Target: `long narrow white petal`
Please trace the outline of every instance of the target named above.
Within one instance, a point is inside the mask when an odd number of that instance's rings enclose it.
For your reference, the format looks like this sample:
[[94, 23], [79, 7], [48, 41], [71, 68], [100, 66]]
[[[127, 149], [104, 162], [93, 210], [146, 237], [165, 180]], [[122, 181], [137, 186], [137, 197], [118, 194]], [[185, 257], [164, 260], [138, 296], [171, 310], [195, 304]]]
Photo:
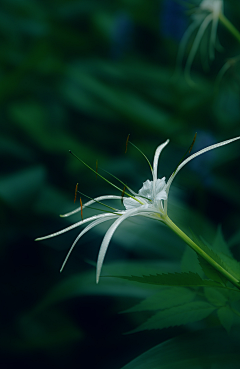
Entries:
[[156, 187], [157, 177], [158, 163], [160, 155], [165, 146], [169, 143], [169, 139], [167, 139], [164, 143], [158, 146], [155, 152], [153, 166], [153, 198], [157, 197], [156, 196]]
[[[121, 201], [122, 197], [120, 196], [110, 195], [106, 195], [104, 196], [100, 196], [89, 201], [82, 206], [82, 209], [96, 202], [97, 201], [107, 200], [110, 199], [120, 199]], [[59, 216], [63, 217], [67, 217], [76, 213], [80, 211], [81, 211], [81, 207], [78, 208], [68, 213]]]
[[36, 239], [36, 241], [42, 240], [54, 237], [62, 234], [75, 228], [84, 224], [88, 222], [93, 221], [97, 219], [104, 218], [106, 218], [115, 214], [111, 213], [104, 213], [106, 214], [102, 214], [96, 215], [78, 222], [62, 230], [46, 236], [42, 237]]
[[157, 179], [157, 173], [159, 157], [164, 147], [169, 143], [169, 139], [167, 139], [164, 143], [158, 146], [155, 152], [153, 166], [153, 181], [155, 182]]
[[111, 239], [118, 226], [126, 219], [129, 217], [136, 215], [144, 210], [142, 209], [136, 208], [138, 209], [134, 209], [128, 210], [113, 223], [110, 227], [105, 235], [101, 245], [100, 250], [98, 255], [97, 266], [96, 279], [96, 283], [98, 283], [101, 271], [102, 266], [107, 249]]
[[182, 162], [177, 168], [175, 172], [171, 175], [167, 183], [166, 187], [166, 191], [168, 194], [169, 190], [169, 189], [173, 180], [177, 174], [182, 168], [184, 166], [190, 161], [196, 157], [206, 152], [217, 148], [223, 146], [240, 139], [240, 136], [238, 136], [238, 137], [221, 142], [210, 146], [203, 149], [193, 154]]
[[104, 219], [98, 219], [89, 224], [89, 225], [82, 230], [73, 243], [67, 254], [66, 258], [65, 258], [61, 268], [60, 271], [61, 273], [72, 251], [76, 244], [82, 236], [86, 233], [91, 229], [99, 224], [109, 220], [114, 219], [120, 216], [117, 215], [111, 216], [109, 214], [109, 217], [107, 217]]
[[164, 220], [160, 218], [162, 218], [162, 212], [159, 211], [159, 212], [155, 209], [151, 211], [151, 210], [147, 209], [149, 210], [142, 211], [138, 213], [133, 215], [134, 216], [141, 216], [157, 220]]

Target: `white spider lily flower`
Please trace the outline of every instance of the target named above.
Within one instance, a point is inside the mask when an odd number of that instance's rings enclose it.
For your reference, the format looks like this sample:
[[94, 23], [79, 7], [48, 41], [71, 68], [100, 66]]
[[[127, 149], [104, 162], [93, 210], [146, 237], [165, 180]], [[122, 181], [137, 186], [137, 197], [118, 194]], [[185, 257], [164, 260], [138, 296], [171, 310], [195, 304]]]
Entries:
[[169, 142], [169, 140], [167, 140], [157, 148], [154, 156], [153, 169], [151, 166], [152, 176], [152, 180], [145, 181], [137, 194], [129, 188], [127, 187], [128, 191], [132, 193], [124, 196], [107, 195], [98, 197], [89, 201], [84, 205], [62, 216], [66, 217], [81, 211], [82, 209], [94, 203], [99, 203], [103, 200], [123, 200], [124, 210], [120, 210], [113, 208], [113, 212], [96, 215], [80, 221], [58, 232], [36, 239], [38, 240], [42, 240], [57, 236], [69, 231], [86, 223], [90, 223], [87, 227], [82, 230], [73, 243], [65, 259], [61, 269], [62, 270], [72, 251], [76, 244], [83, 235], [91, 229], [99, 224], [108, 220], [115, 220], [106, 233], [101, 244], [97, 262], [96, 282], [98, 283], [103, 263], [109, 244], [114, 233], [121, 223], [128, 218], [135, 216], [142, 216], [158, 220], [169, 225], [169, 219], [167, 213], [168, 196], [171, 184], [179, 171], [190, 161], [196, 157], [206, 152], [228, 144], [232, 142], [240, 139], [240, 136], [238, 137], [209, 146], [193, 154], [181, 162], [166, 183], [165, 177], [158, 179], [158, 163], [161, 152]]
[[[223, 11], [223, 0], [203, 0], [200, 4], [195, 10], [191, 16], [192, 22], [184, 34], [181, 41], [177, 58], [177, 63], [178, 69], [183, 61], [184, 53], [187, 47], [190, 38], [195, 31], [196, 34], [186, 61], [185, 68], [185, 74], [187, 79], [190, 80], [190, 69], [199, 47], [204, 36], [205, 32], [211, 24], [210, 35], [208, 43], [209, 47], [208, 54], [209, 59], [213, 60], [215, 56], [215, 49], [222, 49], [217, 37], [217, 29], [220, 15]], [[208, 58], [204, 57], [204, 63], [208, 65]]]

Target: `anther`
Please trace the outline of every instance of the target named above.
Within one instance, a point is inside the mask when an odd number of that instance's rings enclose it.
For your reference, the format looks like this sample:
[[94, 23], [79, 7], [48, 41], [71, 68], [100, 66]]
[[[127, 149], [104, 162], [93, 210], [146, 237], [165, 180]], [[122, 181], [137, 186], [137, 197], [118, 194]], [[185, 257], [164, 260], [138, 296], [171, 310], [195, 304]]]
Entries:
[[81, 197], [80, 196], [80, 200], [81, 212], [81, 217], [83, 221], [83, 209]]
[[130, 135], [131, 134], [128, 134], [126, 142], [125, 155], [127, 153], [128, 143]]
[[197, 134], [197, 132], [196, 132], [193, 139], [192, 143], [189, 149], [189, 155], [191, 152], [193, 147], [196, 140]]
[[125, 193], [126, 187], [127, 186], [124, 186], [121, 197], [121, 201], [123, 205], [123, 198]]
[[76, 201], [78, 188], [78, 184], [77, 182], [75, 189], [74, 204]]

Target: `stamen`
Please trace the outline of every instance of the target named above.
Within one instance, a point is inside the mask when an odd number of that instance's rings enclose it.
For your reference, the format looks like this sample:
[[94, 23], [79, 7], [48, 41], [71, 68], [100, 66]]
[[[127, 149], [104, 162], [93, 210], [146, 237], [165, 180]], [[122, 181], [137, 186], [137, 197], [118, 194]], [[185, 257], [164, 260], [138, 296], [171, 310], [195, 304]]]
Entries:
[[[114, 211], [114, 212], [118, 210], [105, 204], [99, 201], [98, 201], [91, 197], [79, 191], [78, 191], [79, 193], [88, 198], [94, 201], [99, 204], [104, 206]], [[90, 208], [89, 206], [88, 208]]]
[[[110, 214], [109, 213], [115, 214], [120, 216], [121, 215], [123, 214], [120, 214], [121, 210], [118, 210], [116, 208], [116, 211], [111, 211], [97, 208], [90, 206], [88, 206], [88, 209], [96, 210], [102, 212]], [[120, 212], [118, 214], [117, 210], [118, 211]]]
[[[75, 158], [81, 162], [92, 171], [96, 174], [96, 171], [87, 164], [75, 154], [70, 150], [69, 149], [69, 153], [72, 154]], [[112, 183], [108, 180], [98, 173], [98, 176], [114, 187], [117, 189], [121, 192], [123, 191], [119, 188], [119, 187]], [[135, 197], [126, 192], [126, 195], [135, 199]], [[140, 201], [136, 199], [139, 203], [141, 203]]]
[[130, 188], [130, 187], [117, 177], [106, 170], [102, 168], [100, 169], [102, 170], [107, 173], [107, 174], [111, 176], [121, 183], [122, 185], [126, 187], [126, 189], [127, 189], [134, 194], [136, 193]]
[[83, 209], [81, 197], [80, 196], [80, 200], [81, 212], [81, 217], [83, 221]]
[[139, 151], [144, 157], [147, 161], [151, 170], [152, 172], [153, 170], [153, 169], [150, 162], [144, 153], [135, 145], [130, 141], [128, 142]]
[[123, 199], [126, 188], [126, 187], [125, 185], [122, 192], [122, 193], [121, 197], [122, 195], [121, 201], [123, 205]]
[[186, 156], [186, 155], [191, 153], [193, 147], [196, 140], [197, 135], [197, 131], [194, 136], [193, 140], [190, 146], [184, 154], [181, 159], [177, 165], [177, 166], [173, 173], [174, 174], [179, 166], [183, 161]]
[[78, 184], [77, 182], [75, 189], [74, 204], [76, 201], [78, 188]]
[[125, 155], [127, 153], [127, 149], [129, 140], [130, 134], [128, 134], [126, 142]]
[[196, 141], [197, 133], [198, 132], [196, 132], [193, 139], [192, 143], [189, 149], [189, 152], [188, 153], [190, 154], [194, 145], [195, 141]]

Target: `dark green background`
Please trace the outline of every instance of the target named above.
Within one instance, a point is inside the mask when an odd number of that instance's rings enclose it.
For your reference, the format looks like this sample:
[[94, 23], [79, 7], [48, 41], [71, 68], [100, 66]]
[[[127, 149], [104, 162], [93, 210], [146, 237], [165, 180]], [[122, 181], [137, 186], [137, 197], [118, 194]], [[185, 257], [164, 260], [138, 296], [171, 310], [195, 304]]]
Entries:
[[[146, 291], [130, 289], [120, 281], [103, 279], [95, 286], [95, 264], [102, 237], [107, 227], [101, 226], [93, 230], [83, 238], [74, 251], [63, 273], [58, 273], [67, 251], [77, 234], [76, 230], [54, 239], [36, 243], [33, 239], [61, 229], [80, 218], [62, 219], [57, 216], [73, 209], [74, 189], [78, 181], [80, 191], [92, 197], [107, 194], [117, 194], [116, 190], [97, 177], [68, 153], [69, 148], [94, 168], [97, 159], [100, 166], [125, 181], [137, 192], [145, 180], [151, 178], [147, 163], [137, 150], [130, 146], [124, 154], [127, 135], [152, 160], [156, 147], [168, 138], [170, 142], [160, 158], [159, 175], [168, 178], [191, 143], [196, 130], [198, 137], [193, 150], [240, 135], [239, 65], [232, 66], [217, 86], [215, 82], [219, 71], [227, 59], [239, 55], [239, 45], [220, 24], [218, 31], [219, 39], [225, 50], [218, 54], [208, 70], [203, 70], [199, 55], [195, 58], [191, 72], [196, 86], [189, 86], [183, 76], [173, 80], [178, 45], [189, 20], [184, 8], [173, 1], [111, 0], [2, 0], [0, 12], [0, 71], [1, 127], [0, 142], [1, 164], [0, 188], [1, 252], [1, 364], [5, 367], [21, 365], [33, 368], [89, 368], [93, 367], [117, 369], [150, 347], [182, 332], [186, 328], [122, 335], [136, 326], [144, 317], [117, 314], [146, 295]], [[218, 225], [222, 224], [224, 236], [232, 243], [234, 255], [238, 257], [239, 236], [240, 178], [239, 169], [240, 143], [237, 142], [205, 155], [187, 165], [177, 177], [170, 195], [170, 213], [180, 227], [191, 228], [210, 242]], [[143, 268], [129, 269], [129, 273], [142, 275], [147, 262], [156, 262], [165, 272], [179, 269], [179, 261], [185, 246], [169, 231], [153, 222], [133, 221], [121, 226], [111, 242], [102, 274], [121, 274], [128, 262], [140, 261]], [[228, 1], [225, 7], [227, 17], [237, 26], [240, 21], [240, 6], [233, 1]], [[88, 210], [84, 215], [95, 214], [94, 210]], [[203, 42], [203, 49], [207, 47], [207, 37]]]

